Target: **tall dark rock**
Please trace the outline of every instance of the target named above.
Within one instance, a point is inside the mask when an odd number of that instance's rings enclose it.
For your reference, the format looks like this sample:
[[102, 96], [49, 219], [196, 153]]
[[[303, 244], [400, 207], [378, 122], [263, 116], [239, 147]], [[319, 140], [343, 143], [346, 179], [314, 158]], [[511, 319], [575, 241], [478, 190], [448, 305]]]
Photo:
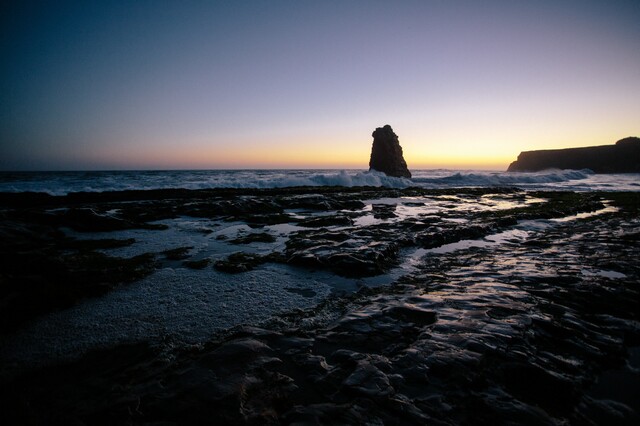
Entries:
[[374, 137], [369, 165], [370, 169], [382, 172], [389, 176], [411, 178], [411, 174], [403, 157], [403, 152], [399, 142], [398, 137], [393, 131], [390, 125], [386, 125], [377, 129], [372, 133], [373, 139]]
[[634, 137], [628, 137], [620, 140], [614, 145], [548, 150], [529, 151], [521, 152], [516, 160], [509, 165], [508, 172], [533, 172], [551, 168], [564, 169], [589, 169], [596, 173], [640, 173], [640, 138]]

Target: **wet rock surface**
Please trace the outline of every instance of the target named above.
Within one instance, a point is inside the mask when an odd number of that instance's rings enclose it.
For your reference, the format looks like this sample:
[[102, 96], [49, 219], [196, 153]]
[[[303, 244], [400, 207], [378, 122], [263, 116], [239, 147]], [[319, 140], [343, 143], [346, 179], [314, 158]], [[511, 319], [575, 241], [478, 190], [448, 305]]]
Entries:
[[[238, 275], [267, 261], [359, 277], [382, 274], [408, 261], [403, 252], [414, 249], [411, 266], [384, 286], [362, 287], [355, 293], [336, 293], [311, 309], [289, 311], [257, 325], [236, 327], [199, 346], [176, 346], [170, 341], [129, 344], [90, 352], [74, 361], [22, 371], [1, 371], [2, 424], [194, 424], [215, 422], [229, 424], [638, 424], [640, 409], [636, 396], [640, 381], [638, 355], [640, 344], [640, 266], [636, 260], [640, 244], [639, 194], [524, 193], [514, 189], [436, 191], [360, 189], [317, 194], [315, 189], [305, 194], [257, 193], [217, 199], [155, 200], [145, 208], [144, 218], [184, 216], [185, 209], [227, 223], [237, 223], [267, 207], [271, 214], [290, 216], [285, 237], [273, 230], [232, 233], [220, 243], [247, 249], [214, 261], [212, 266]], [[39, 281], [65, 286], [46, 271], [59, 270], [60, 276], [116, 285], [136, 279], [141, 264], [145, 273], [161, 262], [193, 262], [211, 269], [207, 256], [200, 259], [189, 244], [147, 255], [146, 261], [112, 257], [99, 250], [136, 245], [135, 241], [113, 238], [83, 242], [66, 234], [66, 228], [32, 220], [17, 220], [22, 208], [58, 215], [49, 205], [3, 205], [3, 260], [2, 271], [3, 307], [20, 299], [6, 289], [24, 282], [30, 276], [26, 261], [42, 264]], [[109, 201], [80, 207], [143, 224], [141, 203]], [[320, 226], [304, 226], [313, 219], [327, 217], [340, 218]], [[22, 291], [25, 305], [37, 292]], [[316, 210], [303, 203], [325, 199]], [[314, 290], [294, 288], [290, 291], [311, 295]]]

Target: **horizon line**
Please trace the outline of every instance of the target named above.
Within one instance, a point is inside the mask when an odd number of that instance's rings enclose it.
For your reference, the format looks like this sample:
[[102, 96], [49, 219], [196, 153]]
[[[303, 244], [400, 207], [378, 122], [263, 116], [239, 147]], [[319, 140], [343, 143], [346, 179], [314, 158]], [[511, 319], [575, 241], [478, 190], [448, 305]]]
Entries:
[[[367, 172], [372, 170], [368, 168], [321, 167], [306, 168], [302, 167], [274, 167], [270, 168], [254, 167], [239, 167], [237, 168], [115, 168], [93, 169], [74, 169], [76, 168], [65, 169], [0, 169], [0, 173], [73, 173], [96, 172], [164, 172], [187, 171], [273, 171], [277, 170], [290, 171], [352, 171]], [[420, 167], [418, 168], [409, 168], [410, 171], [441, 170], [451, 171], [460, 170], [506, 171], [506, 169], [473, 167]]]

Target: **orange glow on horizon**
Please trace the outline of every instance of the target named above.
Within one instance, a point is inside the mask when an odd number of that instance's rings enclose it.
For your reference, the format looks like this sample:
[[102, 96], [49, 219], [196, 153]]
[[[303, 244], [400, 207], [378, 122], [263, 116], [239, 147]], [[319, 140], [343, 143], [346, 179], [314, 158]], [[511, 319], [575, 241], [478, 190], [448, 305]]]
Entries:
[[[335, 152], [328, 152], [318, 148], [293, 151], [289, 150], [272, 150], [261, 146], [244, 153], [234, 149], [218, 150], [213, 149], [199, 150], [185, 150], [177, 152], [170, 150], [157, 150], [152, 153], [144, 153], [131, 149], [125, 154], [105, 153], [95, 160], [95, 165], [99, 163], [117, 165], [116, 168], [133, 169], [348, 169], [367, 170], [369, 166], [369, 151], [356, 153], [348, 149]], [[504, 170], [515, 157], [436, 156], [414, 156], [405, 150], [404, 156], [410, 170], [429, 169], [471, 169]]]
[[[284, 137], [264, 139], [242, 138], [231, 140], [225, 143], [207, 138], [186, 139], [180, 145], [168, 140], [154, 140], [154, 150], [148, 150], [149, 140], [132, 140], [115, 150], [105, 148], [94, 153], [91, 159], [92, 168], [101, 169], [300, 169], [346, 169], [367, 170], [372, 141], [369, 137], [347, 135], [340, 141], [327, 135], [306, 138], [298, 134]], [[521, 151], [540, 149], [567, 148], [575, 146], [602, 145], [615, 143], [615, 138], [597, 137], [585, 138], [585, 144], [561, 143], [557, 137], [536, 141], [504, 137], [491, 139], [485, 135], [472, 138], [467, 136], [450, 139], [433, 135], [424, 139], [406, 131], [406, 137], [399, 138], [409, 170], [432, 169], [458, 169], [505, 170]], [[566, 137], [566, 140], [575, 140], [577, 137]]]

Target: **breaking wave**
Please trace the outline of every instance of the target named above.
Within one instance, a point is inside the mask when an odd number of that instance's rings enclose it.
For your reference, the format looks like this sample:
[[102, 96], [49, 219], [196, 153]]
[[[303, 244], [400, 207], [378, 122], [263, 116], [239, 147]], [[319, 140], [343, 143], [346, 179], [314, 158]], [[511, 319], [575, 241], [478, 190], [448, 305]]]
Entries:
[[342, 186], [346, 187], [367, 186], [401, 188], [410, 186], [414, 184], [410, 179], [390, 177], [381, 172], [374, 171], [356, 172], [348, 172], [343, 170], [336, 173], [316, 173], [309, 176], [286, 176], [263, 180], [245, 184], [234, 182], [236, 186], [231, 187], [255, 187], [259, 188], [280, 187], [311, 186]]
[[442, 187], [457, 186], [461, 187], [470, 186], [515, 186], [524, 185], [557, 183], [587, 179], [594, 174], [591, 170], [586, 169], [582, 170], [559, 170], [551, 169], [539, 172], [531, 173], [482, 172], [470, 171], [465, 171], [451, 172], [450, 170], [448, 175], [440, 177], [420, 177], [416, 176], [415, 181], [419, 186], [427, 186]]
[[177, 188], [192, 189], [227, 188], [277, 188], [303, 186], [343, 186], [347, 187], [366, 186], [403, 188], [416, 184], [409, 179], [390, 177], [381, 172], [348, 170], [337, 171], [323, 170], [221, 170], [199, 171], [128, 171], [98, 172], [44, 172], [0, 173], [0, 192], [43, 192], [53, 195], [64, 195], [71, 192], [94, 192]]
[[94, 192], [177, 188], [192, 189], [225, 188], [276, 188], [302, 186], [367, 186], [401, 188], [413, 186], [427, 188], [453, 188], [499, 186], [513, 186], [528, 189], [585, 191], [592, 190], [615, 190], [640, 191], [640, 174], [628, 174], [599, 175], [587, 170], [550, 170], [534, 173], [511, 173], [494, 171], [440, 170], [414, 170], [412, 179], [390, 177], [375, 171], [351, 170], [236, 170], [126, 171], [72, 172], [0, 172], [0, 192], [44, 192], [53, 195], [62, 195], [72, 192]]

